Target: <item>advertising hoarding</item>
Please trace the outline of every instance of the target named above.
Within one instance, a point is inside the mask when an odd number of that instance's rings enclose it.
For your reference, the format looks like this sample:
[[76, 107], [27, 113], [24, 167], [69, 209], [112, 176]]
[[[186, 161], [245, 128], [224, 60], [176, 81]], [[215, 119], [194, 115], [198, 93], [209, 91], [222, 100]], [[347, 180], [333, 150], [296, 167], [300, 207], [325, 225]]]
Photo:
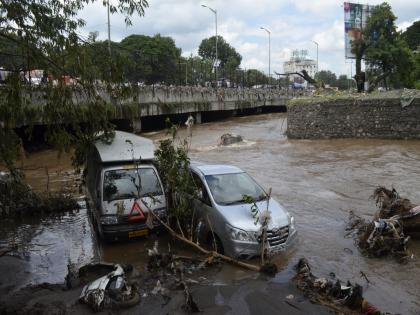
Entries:
[[346, 59], [354, 59], [355, 57], [351, 50], [351, 43], [353, 40], [361, 38], [368, 18], [375, 7], [375, 6], [370, 5], [345, 2], [344, 5], [344, 13], [345, 35], [345, 55]]

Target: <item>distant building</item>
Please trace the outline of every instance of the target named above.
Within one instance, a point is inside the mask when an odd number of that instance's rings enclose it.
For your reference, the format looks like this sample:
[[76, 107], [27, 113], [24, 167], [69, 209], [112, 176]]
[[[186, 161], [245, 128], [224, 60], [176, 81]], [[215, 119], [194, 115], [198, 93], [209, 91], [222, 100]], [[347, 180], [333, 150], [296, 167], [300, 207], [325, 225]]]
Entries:
[[[285, 73], [291, 73], [300, 72], [304, 70], [313, 78], [318, 70], [317, 68], [317, 64], [316, 60], [308, 59], [307, 56], [308, 54], [306, 50], [294, 50], [292, 53], [292, 58], [288, 61], [284, 62], [283, 68]], [[307, 82], [303, 78], [298, 75], [294, 74], [289, 76], [291, 82], [296, 85], [307, 87]]]

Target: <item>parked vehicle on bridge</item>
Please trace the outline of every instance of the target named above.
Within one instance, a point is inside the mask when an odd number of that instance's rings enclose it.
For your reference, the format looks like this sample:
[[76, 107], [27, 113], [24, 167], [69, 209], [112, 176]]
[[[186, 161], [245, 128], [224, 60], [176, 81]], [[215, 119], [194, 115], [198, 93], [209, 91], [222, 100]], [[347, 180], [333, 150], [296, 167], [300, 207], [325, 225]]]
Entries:
[[252, 197], [260, 211], [265, 210], [268, 202], [271, 219], [268, 225], [267, 237], [269, 246], [268, 251], [274, 253], [285, 250], [293, 241], [296, 236], [296, 230], [294, 224], [294, 219], [278, 202], [268, 195], [252, 177], [238, 167], [227, 165], [215, 165], [192, 163], [190, 167], [194, 181], [198, 188], [199, 197], [193, 200], [193, 206], [198, 219], [196, 235], [200, 243], [215, 241], [218, 251], [237, 258], [247, 258], [261, 254], [261, 240], [260, 225], [256, 223], [251, 211], [251, 204], [244, 202], [244, 196]]
[[154, 141], [125, 132], [116, 131], [113, 141], [109, 144], [99, 141], [90, 150], [87, 161], [86, 190], [88, 205], [92, 213], [93, 221], [97, 228], [101, 238], [108, 240], [116, 240], [147, 235], [153, 227], [158, 223], [148, 219], [148, 207], [161, 217], [165, 217], [167, 208], [164, 190], [156, 168], [152, 164], [154, 157]]

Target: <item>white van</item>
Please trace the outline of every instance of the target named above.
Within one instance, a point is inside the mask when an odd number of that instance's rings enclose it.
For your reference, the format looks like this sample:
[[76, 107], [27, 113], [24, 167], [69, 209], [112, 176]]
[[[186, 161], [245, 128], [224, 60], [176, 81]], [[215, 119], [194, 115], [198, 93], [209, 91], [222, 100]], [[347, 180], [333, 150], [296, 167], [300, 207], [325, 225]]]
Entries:
[[127, 132], [116, 131], [113, 141], [109, 144], [99, 140], [90, 150], [87, 161], [86, 190], [88, 205], [92, 213], [94, 223], [97, 227], [101, 238], [108, 240], [116, 240], [148, 235], [150, 230], [159, 224], [155, 221], [147, 220], [148, 212], [148, 207], [162, 218], [166, 216], [167, 205], [163, 186], [156, 169], [153, 164], [155, 147], [151, 140]]

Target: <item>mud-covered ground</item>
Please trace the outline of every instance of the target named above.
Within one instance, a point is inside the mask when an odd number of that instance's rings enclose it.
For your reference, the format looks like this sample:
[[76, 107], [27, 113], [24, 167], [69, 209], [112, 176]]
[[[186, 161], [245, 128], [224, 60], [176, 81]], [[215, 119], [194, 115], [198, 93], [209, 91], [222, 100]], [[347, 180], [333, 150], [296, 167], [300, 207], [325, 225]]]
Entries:
[[[273, 260], [287, 275], [281, 274], [271, 280], [259, 279], [259, 275], [227, 265], [202, 275], [209, 281], [191, 286], [204, 310], [212, 313], [230, 309], [244, 314], [269, 313], [279, 313], [287, 305], [297, 310], [285, 302], [285, 297], [292, 293], [299, 302], [301, 297], [290, 283], [292, 266], [304, 255], [309, 261], [315, 275], [326, 277], [332, 272], [340, 279], [359, 283], [363, 286], [366, 298], [383, 311], [405, 314], [420, 314], [420, 288], [417, 283], [420, 276], [420, 241], [410, 240], [409, 249], [415, 257], [404, 266], [391, 259], [370, 259], [361, 255], [350, 238], [345, 237], [345, 227], [349, 210], [369, 219], [375, 212], [374, 202], [368, 198], [376, 186], [395, 187], [399, 193], [416, 203], [420, 203], [420, 192], [417, 187], [420, 180], [420, 143], [414, 141], [370, 140], [288, 140], [283, 134], [287, 125], [285, 113], [264, 115], [236, 118], [225, 121], [194, 126], [190, 154], [193, 159], [237, 165], [251, 174], [265, 188], [272, 187], [274, 196], [295, 216], [299, 235], [298, 242], [286, 252], [277, 256]], [[29, 284], [35, 285], [45, 282], [56, 284], [63, 283], [68, 263], [80, 266], [89, 262], [102, 260], [111, 262], [130, 263], [141, 272], [145, 269], [147, 248], [151, 248], [154, 239], [133, 241], [116, 244], [103, 244], [99, 242], [90, 224], [88, 212], [83, 204], [79, 211], [61, 216], [40, 219], [22, 218], [21, 222], [1, 221], [0, 226], [0, 247], [13, 247], [14, 251], [0, 258], [0, 295], [16, 292]], [[45, 165], [49, 168], [50, 186], [60, 185], [67, 188], [66, 182], [73, 177], [68, 156], [64, 154], [58, 162], [54, 151], [46, 151], [33, 154], [24, 162], [34, 170], [27, 170], [31, 185], [42, 190], [46, 186]], [[223, 133], [235, 133], [243, 136], [246, 142], [225, 147], [216, 146]], [[162, 310], [160, 302], [148, 302], [144, 299], [138, 309], [148, 310], [146, 305], [155, 305], [155, 311]], [[303, 313], [319, 313], [320, 309], [306, 302], [298, 304], [310, 308]], [[144, 135], [157, 141], [167, 135], [162, 131]], [[193, 254], [190, 250], [173, 244], [173, 248], [183, 254]], [[160, 246], [165, 247], [170, 240], [165, 236], [159, 236]], [[371, 283], [360, 277], [360, 270], [366, 274]], [[74, 309], [81, 312], [87, 309], [77, 304]], [[32, 287], [27, 296], [38, 296]], [[62, 292], [58, 295], [74, 294], [77, 298], [76, 292]], [[155, 300], [159, 297], [148, 297]]]

